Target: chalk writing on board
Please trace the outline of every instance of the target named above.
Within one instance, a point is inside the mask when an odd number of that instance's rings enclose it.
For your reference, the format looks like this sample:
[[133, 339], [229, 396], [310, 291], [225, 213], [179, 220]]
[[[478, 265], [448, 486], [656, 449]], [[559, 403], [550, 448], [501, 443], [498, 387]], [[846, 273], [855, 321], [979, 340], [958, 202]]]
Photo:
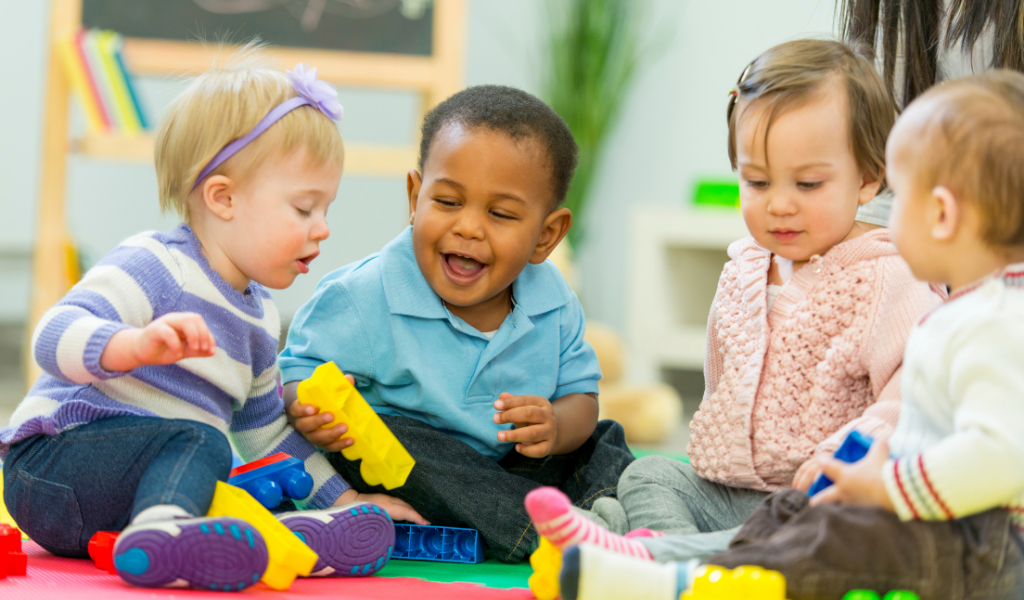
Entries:
[[422, 18], [432, 0], [192, 0], [196, 5], [209, 12], [219, 14], [249, 14], [273, 9], [284, 5], [291, 14], [297, 18], [303, 30], [312, 32], [316, 30], [324, 13], [334, 14], [352, 19], [376, 17], [386, 13], [398, 6], [401, 14], [405, 17], [413, 20]]

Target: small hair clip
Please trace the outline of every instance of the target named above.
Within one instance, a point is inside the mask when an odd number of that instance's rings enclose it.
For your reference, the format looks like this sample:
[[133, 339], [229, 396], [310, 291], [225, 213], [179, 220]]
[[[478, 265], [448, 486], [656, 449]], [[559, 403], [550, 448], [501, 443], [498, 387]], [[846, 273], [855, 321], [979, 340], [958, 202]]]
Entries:
[[728, 96], [729, 96], [734, 100], [738, 100], [739, 98], [739, 94], [738, 87], [734, 87], [728, 92]]
[[318, 108], [331, 119], [337, 121], [343, 117], [343, 106], [339, 103], [337, 90], [329, 84], [317, 78], [317, 68], [308, 68], [308, 64], [300, 63], [292, 70], [286, 72], [289, 79], [293, 85], [298, 96], [307, 100], [314, 106]]

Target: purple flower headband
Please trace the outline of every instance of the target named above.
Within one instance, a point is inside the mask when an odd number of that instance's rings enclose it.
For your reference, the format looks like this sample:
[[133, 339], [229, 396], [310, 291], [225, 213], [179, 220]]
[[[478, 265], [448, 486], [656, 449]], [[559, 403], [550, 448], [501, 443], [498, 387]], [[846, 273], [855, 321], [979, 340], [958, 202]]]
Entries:
[[287, 71], [287, 75], [295, 89], [297, 96], [282, 103], [273, 109], [247, 134], [234, 140], [221, 149], [202, 170], [194, 182], [192, 190], [218, 167], [254, 140], [287, 114], [300, 107], [310, 105], [318, 109], [331, 119], [337, 121], [343, 117], [343, 108], [337, 98], [337, 90], [328, 83], [318, 80], [316, 67], [307, 70], [306, 64], [298, 64], [293, 70]]

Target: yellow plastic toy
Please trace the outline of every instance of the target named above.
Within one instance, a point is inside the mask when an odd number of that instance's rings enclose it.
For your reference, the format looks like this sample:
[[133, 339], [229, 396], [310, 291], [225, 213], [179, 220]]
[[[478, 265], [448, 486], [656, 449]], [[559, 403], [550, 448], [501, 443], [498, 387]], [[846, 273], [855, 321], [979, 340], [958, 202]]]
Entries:
[[[4, 489], [3, 484], [3, 473], [1, 468], [0, 471], [0, 524], [5, 524], [17, 528], [17, 525], [13, 518], [8, 511], [5, 504], [3, 492]], [[29, 540], [28, 536], [19, 530], [22, 540]]]
[[208, 516], [215, 517], [234, 517], [242, 519], [259, 531], [263, 537], [268, 549], [269, 560], [266, 572], [262, 576], [261, 581], [275, 590], [287, 590], [298, 575], [308, 576], [316, 563], [318, 556], [265, 508], [250, 495], [240, 488], [218, 481]]
[[318, 408], [322, 412], [329, 412], [334, 416], [334, 420], [322, 428], [330, 428], [342, 423], [348, 424], [348, 431], [342, 438], [352, 438], [355, 443], [342, 451], [343, 456], [350, 461], [361, 459], [360, 474], [368, 485], [382, 485], [388, 490], [403, 486], [416, 462], [415, 461], [372, 408], [332, 361], [318, 366], [312, 376], [299, 384], [297, 391], [298, 401]]
[[680, 594], [680, 600], [785, 600], [786, 584], [784, 576], [778, 572], [754, 566], [741, 566], [732, 570], [712, 565], [703, 565], [697, 569], [691, 589]]
[[541, 536], [539, 546], [530, 557], [530, 563], [534, 571], [528, 581], [529, 588], [538, 600], [555, 600], [560, 594], [559, 574], [562, 566], [562, 553], [544, 537]]

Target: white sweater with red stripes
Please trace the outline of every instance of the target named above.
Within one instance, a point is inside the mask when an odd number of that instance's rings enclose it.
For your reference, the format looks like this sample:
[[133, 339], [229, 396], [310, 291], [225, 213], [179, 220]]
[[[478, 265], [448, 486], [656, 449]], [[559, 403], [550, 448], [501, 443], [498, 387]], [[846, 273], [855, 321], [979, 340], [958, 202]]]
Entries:
[[967, 516], [1000, 506], [1013, 511], [1017, 528], [1024, 529], [1024, 264], [1017, 264], [952, 296], [948, 302], [923, 318], [907, 340], [901, 384], [903, 402], [898, 424], [889, 443], [893, 459], [886, 463], [883, 472], [886, 489], [901, 519], [946, 520]]

